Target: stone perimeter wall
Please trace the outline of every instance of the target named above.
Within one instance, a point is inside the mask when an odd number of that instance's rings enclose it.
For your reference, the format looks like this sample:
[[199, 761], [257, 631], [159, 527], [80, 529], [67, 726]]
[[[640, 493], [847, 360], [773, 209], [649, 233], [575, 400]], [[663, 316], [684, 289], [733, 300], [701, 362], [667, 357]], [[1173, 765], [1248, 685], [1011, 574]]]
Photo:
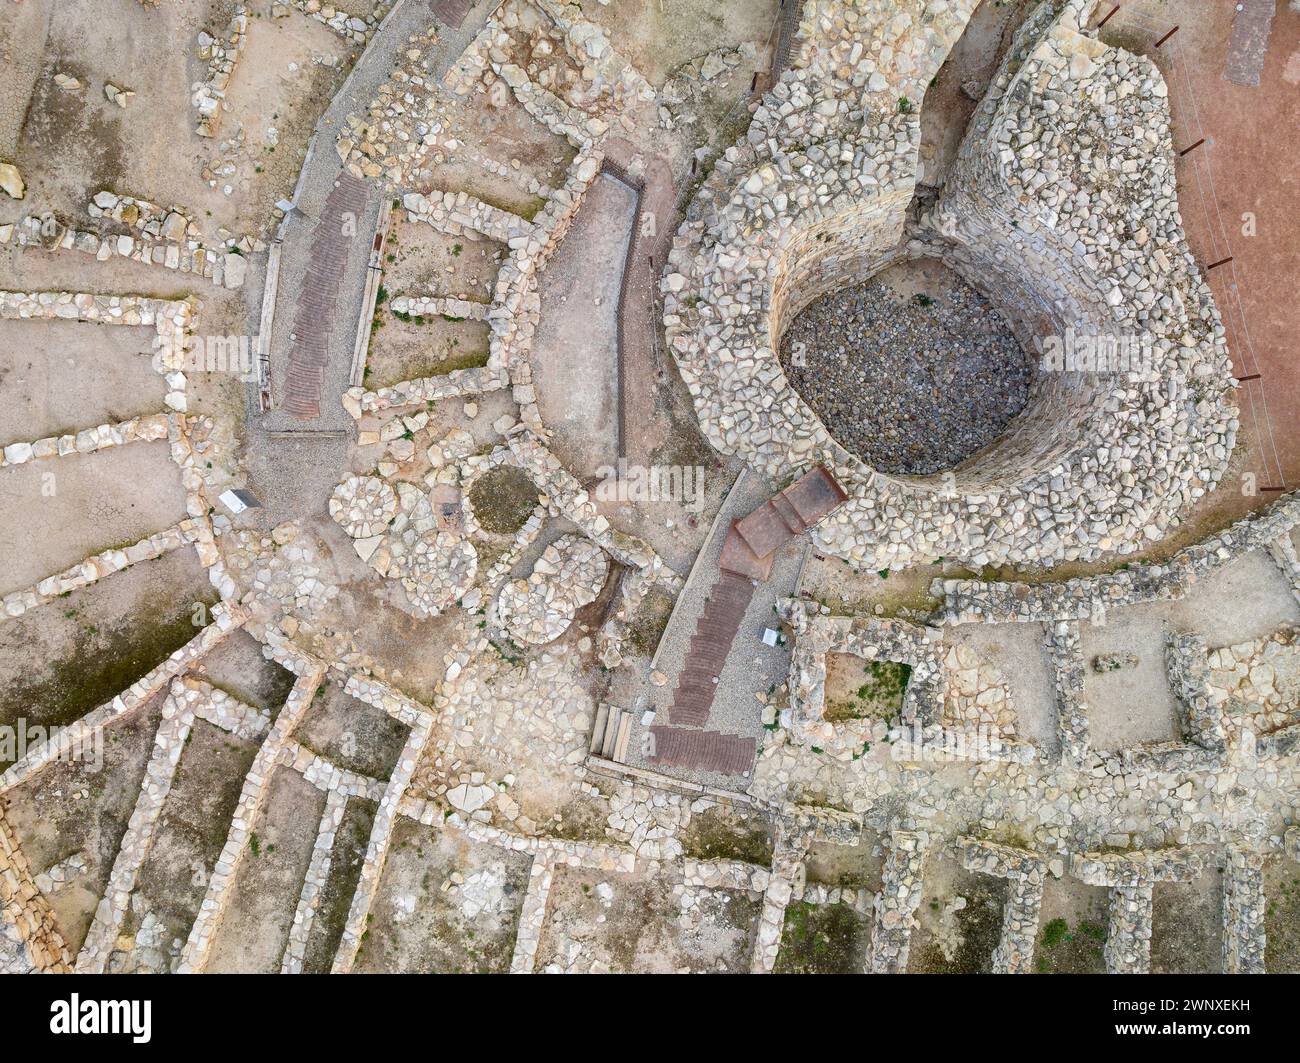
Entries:
[[[1203, 541], [1182, 549], [1165, 562], [1137, 564], [1115, 572], [1042, 584], [972, 580], [937, 579], [931, 583], [931, 593], [944, 599], [940, 624], [1102, 620], [1109, 608], [1180, 599], [1202, 578], [1256, 550], [1269, 549], [1287, 537], [1300, 520], [1300, 494], [1292, 493]], [[1274, 553], [1283, 555], [1282, 569], [1290, 578], [1294, 575], [1286, 566], [1281, 547]]]
[[71, 970], [70, 956], [48, 903], [34, 883], [29, 864], [0, 808], [0, 934], [16, 934], [15, 946], [19, 952], [17, 967], [4, 973], [25, 973], [29, 970], [51, 973], [65, 973]]
[[145, 233], [102, 236], [95, 232], [64, 226], [50, 215], [30, 215], [17, 222], [0, 226], [0, 245], [13, 242], [15, 246], [47, 249], [74, 250], [93, 256], [100, 263], [118, 257], [202, 277], [214, 285], [233, 290], [243, 287], [247, 271], [247, 260], [242, 253], [234, 250], [223, 251], [208, 248], [199, 240], [187, 235], [175, 240], [163, 237], [155, 238]]

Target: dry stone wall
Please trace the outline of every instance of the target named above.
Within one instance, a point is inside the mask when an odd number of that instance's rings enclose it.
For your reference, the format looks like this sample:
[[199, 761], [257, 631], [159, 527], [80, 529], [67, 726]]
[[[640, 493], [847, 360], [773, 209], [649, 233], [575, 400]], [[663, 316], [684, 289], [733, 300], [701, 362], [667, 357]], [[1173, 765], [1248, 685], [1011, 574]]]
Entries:
[[50, 906], [33, 881], [29, 863], [0, 807], [0, 940], [0, 962], [9, 952], [8, 973], [26, 973], [30, 971], [65, 973], [71, 970], [71, 958]]
[[916, 925], [915, 914], [922, 897], [922, 867], [930, 845], [930, 836], [924, 831], [892, 830], [889, 837], [889, 848], [883, 872], [882, 888], [876, 899], [875, 914], [866, 970], [870, 973], [902, 973], [907, 969], [912, 931]]
[[223, 116], [225, 93], [243, 49], [248, 20], [247, 8], [241, 4], [235, 8], [223, 39], [216, 38], [204, 31], [199, 33], [197, 57], [208, 64], [206, 79], [194, 88], [193, 104], [199, 116], [196, 131], [201, 137], [212, 138], [218, 134]]
[[1228, 973], [1256, 974], [1265, 972], [1265, 932], [1266, 900], [1263, 878], [1263, 859], [1261, 854], [1232, 849], [1229, 853], [1224, 873], [1223, 919], [1224, 923], [1224, 970]]
[[[243, 287], [247, 271], [247, 260], [239, 250], [212, 250], [191, 234], [175, 240], [162, 236], [155, 237], [143, 232], [136, 235], [103, 235], [62, 225], [49, 215], [39, 216], [32, 215], [12, 224], [0, 225], [0, 244], [49, 249], [74, 250], [94, 257], [101, 263], [118, 257], [205, 278], [214, 285], [233, 290]], [[261, 250], [260, 241], [251, 241], [249, 248]]]
[[1188, 882], [1204, 872], [1204, 862], [1199, 854], [1187, 850], [1168, 849], [1107, 853], [1077, 853], [1071, 860], [1071, 873], [1086, 884], [1110, 888], [1109, 926], [1104, 951], [1107, 970], [1112, 973], [1148, 973], [1150, 965], [1154, 885], [1158, 882]]
[[963, 868], [1010, 880], [1000, 937], [992, 957], [993, 973], [1026, 973], [1031, 970], [1047, 867], [1046, 861], [1035, 854], [1001, 844], [965, 836], [957, 841], [958, 853]]
[[931, 584], [932, 593], [943, 598], [942, 624], [1061, 621], [1065, 620], [1103, 622], [1108, 609], [1183, 598], [1199, 581], [1256, 550], [1266, 550], [1300, 523], [1300, 496], [1292, 493], [1254, 514], [1237, 521], [1228, 528], [1174, 554], [1168, 561], [1134, 564], [1106, 574], [1038, 584], [940, 579]]
[[[1029, 763], [1039, 756], [1032, 744], [1015, 739], [1004, 686], [990, 684], [985, 691], [1001, 698], [1001, 708], [994, 717], [982, 708], [979, 713], [955, 712], [966, 668], [951, 674], [941, 629], [870, 616], [832, 616], [827, 607], [797, 599], [784, 599], [778, 603], [778, 612], [794, 631], [795, 647], [791, 657], [788, 684], [790, 706], [778, 718], [793, 742], [810, 744], [841, 763], [853, 762], [875, 743], [890, 742], [892, 756], [897, 760], [968, 759]], [[848, 654], [870, 662], [896, 662], [910, 668], [896, 726], [879, 719], [852, 719], [833, 723], [825, 719], [827, 658], [831, 654]]]

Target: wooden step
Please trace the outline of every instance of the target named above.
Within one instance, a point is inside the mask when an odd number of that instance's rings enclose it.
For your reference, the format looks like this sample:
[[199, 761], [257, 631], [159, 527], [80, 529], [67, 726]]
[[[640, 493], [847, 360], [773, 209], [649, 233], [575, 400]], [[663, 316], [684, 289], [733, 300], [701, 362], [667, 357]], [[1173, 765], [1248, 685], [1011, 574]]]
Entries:
[[632, 725], [632, 717], [630, 712], [623, 711], [620, 716], [612, 760], [618, 763], [626, 763]]
[[752, 767], [756, 748], [755, 739], [720, 732], [671, 726], [657, 726], [650, 728], [655, 740], [655, 752], [651, 760], [665, 765], [724, 774], [743, 774]]
[[602, 740], [601, 756], [605, 759], [612, 760], [616, 746], [619, 722], [623, 712], [619, 709], [611, 706]]
[[602, 702], [598, 707], [589, 746], [589, 753], [598, 754], [602, 747], [610, 711], [610, 706]]
[[776, 494], [771, 501], [772, 507], [789, 529], [792, 535], [801, 534], [805, 529], [805, 525], [801, 516], [787, 497], [783, 494]]

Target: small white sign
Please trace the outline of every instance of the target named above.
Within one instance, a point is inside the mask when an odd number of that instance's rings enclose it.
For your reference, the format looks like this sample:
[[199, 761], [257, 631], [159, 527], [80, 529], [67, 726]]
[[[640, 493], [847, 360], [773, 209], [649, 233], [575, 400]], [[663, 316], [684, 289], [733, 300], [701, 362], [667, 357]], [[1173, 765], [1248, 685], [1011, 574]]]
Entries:
[[226, 490], [219, 495], [219, 501], [234, 514], [239, 514], [245, 511], [249, 508], [234, 490]]

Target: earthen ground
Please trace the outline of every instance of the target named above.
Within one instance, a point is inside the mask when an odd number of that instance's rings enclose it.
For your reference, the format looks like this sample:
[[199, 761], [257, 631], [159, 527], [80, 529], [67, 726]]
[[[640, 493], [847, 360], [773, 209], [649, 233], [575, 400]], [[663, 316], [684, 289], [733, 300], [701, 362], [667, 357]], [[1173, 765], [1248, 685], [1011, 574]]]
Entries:
[[[136, 442], [93, 453], [44, 462], [37, 461], [0, 470], [0, 550], [10, 561], [0, 579], [0, 593], [26, 588], [103, 550], [127, 545], [172, 526], [186, 516], [185, 495], [165, 441]], [[40, 536], [32, 534], [40, 526]]]
[[98, 897], [102, 896], [129, 819], [135, 807], [161, 715], [164, 694], [159, 694], [104, 734], [102, 759], [58, 761], [34, 778], [4, 795], [5, 813], [35, 873], [41, 872], [80, 852], [86, 861], [86, 871], [51, 898], [56, 920], [70, 948], [78, 950], [91, 923]]
[[1168, 974], [1221, 973], [1223, 966], [1223, 894], [1222, 877], [1215, 868], [1208, 873], [1187, 883], [1158, 883], [1154, 886], [1151, 951], [1151, 972]]
[[[210, 607], [217, 598], [192, 548], [183, 547], [156, 560], [144, 562], [0, 625], [0, 723], [13, 725], [21, 717], [33, 724], [65, 726], [112, 698], [197, 635], [210, 618]], [[41, 667], [33, 669], [32, 660], [41, 661]]]
[[[537, 965], [540, 971], [552, 964], [588, 971], [594, 962], [613, 972], [670, 973], [688, 969], [695, 972], [747, 971], [759, 910], [758, 902], [743, 894], [725, 890], [693, 890], [698, 895], [704, 896], [705, 920], [693, 931], [680, 928], [681, 907], [670, 880], [594, 872], [564, 867], [556, 871], [550, 895], [549, 917], [538, 948]], [[612, 892], [603, 898], [602, 884]]]
[[[395, 828], [392, 846], [372, 911], [373, 917], [358, 959], [357, 970], [414, 973], [503, 972], [509, 969], [518, 920], [527, 886], [530, 858], [524, 854], [469, 842], [458, 834], [429, 828], [404, 819]], [[471, 915], [453, 892], [455, 879], [486, 871], [500, 884], [500, 902]]]
[[225, 916], [214, 936], [207, 971], [214, 973], [277, 973], [288, 941], [288, 935], [310, 859], [318, 825], [324, 808], [325, 795], [291, 768], [277, 767], [266, 792], [264, 814], [254, 826], [243, 859], [230, 886]]
[[226, 841], [226, 828], [235, 810], [244, 778], [257, 752], [256, 743], [238, 739], [204, 720], [196, 720], [177, 767], [170, 792], [163, 805], [152, 845], [140, 869], [138, 882], [120, 931], [130, 937], [140, 929], [149, 912], [162, 924], [163, 934], [160, 951], [165, 950], [169, 969], [187, 938], [206, 891], [209, 875]]

